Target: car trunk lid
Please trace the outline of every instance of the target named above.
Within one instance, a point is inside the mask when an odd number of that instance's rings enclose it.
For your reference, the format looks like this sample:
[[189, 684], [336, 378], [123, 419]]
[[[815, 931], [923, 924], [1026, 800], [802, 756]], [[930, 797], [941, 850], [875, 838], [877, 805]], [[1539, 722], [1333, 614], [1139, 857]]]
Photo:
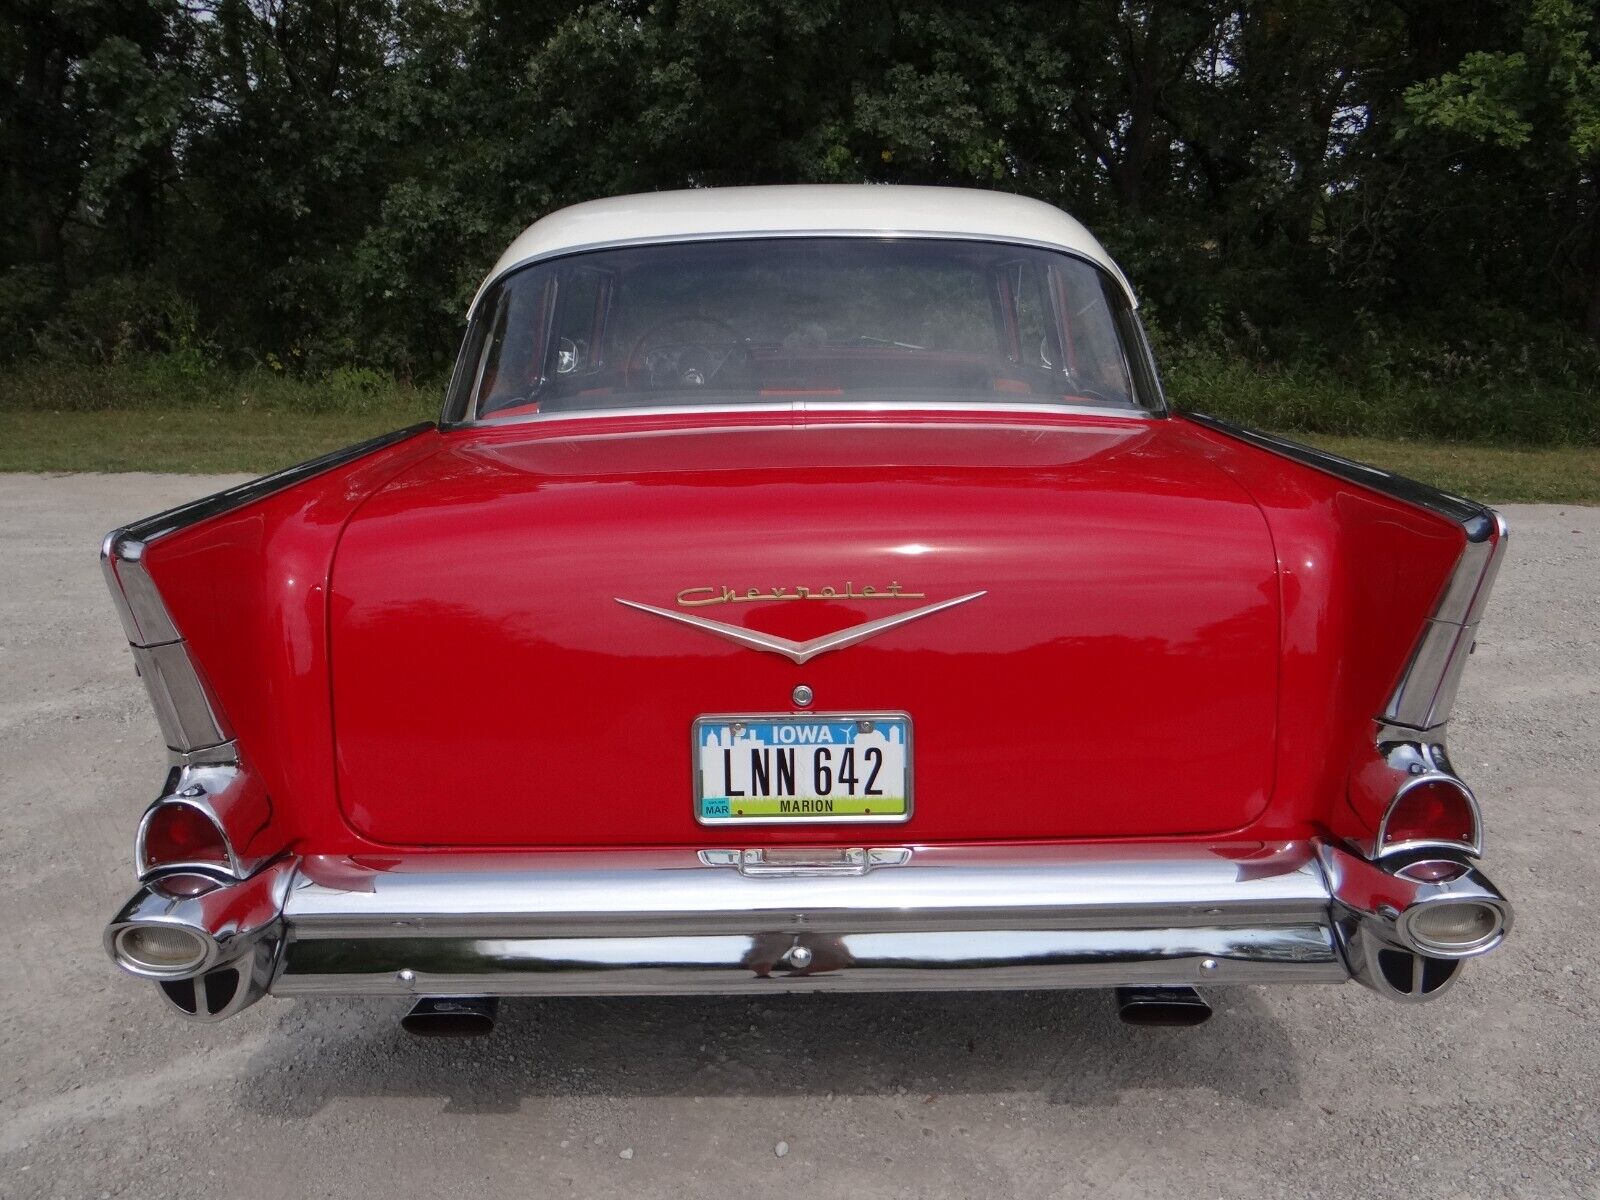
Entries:
[[[344, 532], [332, 577], [332, 675], [341, 806], [354, 829], [379, 842], [417, 845], [872, 844], [918, 841], [1181, 835], [1238, 829], [1264, 809], [1272, 785], [1278, 654], [1277, 576], [1271, 541], [1256, 505], [1172, 423], [1139, 419], [909, 417], [901, 421], [746, 417], [726, 428], [657, 417], [622, 427], [573, 420], [453, 434], [445, 451], [410, 468], [364, 505]], [[904, 713], [911, 719], [914, 811], [905, 825], [704, 826], [695, 821], [692, 726], [702, 715], [788, 713], [804, 685], [818, 714]], [[890, 626], [804, 658], [759, 643], [812, 644], [878, 621]]]

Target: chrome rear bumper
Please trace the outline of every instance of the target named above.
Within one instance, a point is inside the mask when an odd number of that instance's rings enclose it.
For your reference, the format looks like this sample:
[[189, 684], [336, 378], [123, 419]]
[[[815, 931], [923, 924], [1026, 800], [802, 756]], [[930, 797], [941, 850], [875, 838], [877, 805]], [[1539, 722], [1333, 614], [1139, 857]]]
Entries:
[[1398, 917], [1442, 886], [1492, 898], [1509, 920], [1503, 898], [1475, 871], [1447, 885], [1406, 883], [1331, 845], [1304, 841], [1277, 843], [892, 848], [821, 853], [670, 850], [409, 856], [362, 861], [317, 856], [280, 860], [247, 881], [193, 898], [169, 898], [147, 885], [112, 922], [106, 938], [138, 921], [185, 925], [220, 941], [191, 979], [249, 958], [243, 986], [226, 991], [228, 1002], [209, 1012], [204, 989], [165, 986], [170, 999], [203, 1018], [226, 1017], [261, 994], [468, 995], [647, 994], [849, 990], [928, 990], [1341, 981], [1353, 977], [1395, 995], [1375, 957], [1381, 948], [1407, 954]]

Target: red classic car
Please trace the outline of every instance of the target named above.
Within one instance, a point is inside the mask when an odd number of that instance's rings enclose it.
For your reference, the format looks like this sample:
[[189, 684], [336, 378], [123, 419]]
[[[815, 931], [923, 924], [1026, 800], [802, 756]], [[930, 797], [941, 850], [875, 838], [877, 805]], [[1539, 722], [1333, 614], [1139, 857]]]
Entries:
[[1507, 538], [1494, 511], [1367, 466], [1165, 405], [1128, 283], [1091, 235], [1059, 210], [1015, 196], [929, 187], [789, 187], [691, 191], [602, 200], [548, 215], [514, 241], [477, 294], [443, 416], [113, 531], [103, 565], [171, 754], [167, 784], [137, 827], [138, 890], [105, 931], [109, 955], [190, 1018], [219, 1020], [270, 994], [408, 995], [418, 1032], [481, 1031], [505, 995], [1115, 987], [1129, 1021], [1191, 1023], [1209, 1013], [1197, 985], [1356, 980], [1397, 1001], [1430, 999], [1506, 935], [1510, 907], [1479, 869], [1481, 813], [1443, 745], [1454, 693]]

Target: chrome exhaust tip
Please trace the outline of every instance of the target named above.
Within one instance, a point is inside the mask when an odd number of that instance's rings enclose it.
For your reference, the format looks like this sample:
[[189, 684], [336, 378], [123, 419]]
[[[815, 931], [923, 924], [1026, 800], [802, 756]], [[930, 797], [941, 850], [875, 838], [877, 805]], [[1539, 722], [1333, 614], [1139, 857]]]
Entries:
[[495, 1027], [498, 1004], [497, 997], [421, 997], [401, 1020], [402, 1029], [419, 1037], [463, 1037], [488, 1035]]
[[266, 995], [275, 972], [282, 939], [281, 912], [294, 864], [282, 859], [245, 880], [227, 883], [186, 873], [149, 879], [112, 919], [104, 933], [104, 946], [115, 964], [129, 974], [154, 983], [168, 1004], [187, 1018], [202, 1022], [217, 1021], [236, 1014]]
[[1212, 1016], [1212, 1007], [1192, 986], [1153, 987], [1121, 987], [1116, 989], [1116, 1001], [1119, 1017], [1125, 1024], [1149, 1027], [1187, 1027], [1202, 1024]]
[[219, 955], [215, 943], [204, 930], [173, 920], [143, 920], [123, 925], [111, 932], [108, 946], [115, 963], [130, 974], [158, 980], [189, 980], [215, 963]]

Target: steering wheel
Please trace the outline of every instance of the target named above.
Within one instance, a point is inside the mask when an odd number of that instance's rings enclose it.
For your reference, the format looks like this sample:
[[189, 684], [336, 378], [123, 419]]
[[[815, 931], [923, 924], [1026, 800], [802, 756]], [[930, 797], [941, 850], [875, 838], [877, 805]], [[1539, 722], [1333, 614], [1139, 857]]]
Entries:
[[1094, 388], [1082, 386], [1069, 376], [1067, 395], [1073, 396], [1114, 407], [1128, 407], [1130, 399], [1118, 399], [1109, 394]]
[[[632, 389], [635, 374], [642, 368], [652, 386], [707, 387], [742, 350], [744, 341], [730, 324], [719, 319], [703, 317], [671, 317], [651, 325], [640, 334], [624, 363], [624, 387]], [[646, 349], [647, 343], [665, 331], [682, 329], [691, 332], [696, 326], [703, 332], [710, 330], [727, 336], [716, 338], [681, 337], [661, 341]]]

